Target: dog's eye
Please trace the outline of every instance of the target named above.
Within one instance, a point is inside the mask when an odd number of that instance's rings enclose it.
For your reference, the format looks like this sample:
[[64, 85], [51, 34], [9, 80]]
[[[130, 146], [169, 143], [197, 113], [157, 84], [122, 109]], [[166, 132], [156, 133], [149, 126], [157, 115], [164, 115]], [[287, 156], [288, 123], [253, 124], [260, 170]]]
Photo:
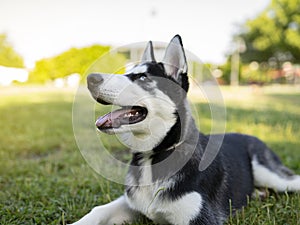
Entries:
[[144, 81], [146, 80], [147, 76], [145, 75], [141, 75], [139, 78], [139, 80]]
[[145, 80], [149, 79], [146, 74], [142, 73], [138, 74], [131, 74], [125, 75], [132, 81], [147, 81]]

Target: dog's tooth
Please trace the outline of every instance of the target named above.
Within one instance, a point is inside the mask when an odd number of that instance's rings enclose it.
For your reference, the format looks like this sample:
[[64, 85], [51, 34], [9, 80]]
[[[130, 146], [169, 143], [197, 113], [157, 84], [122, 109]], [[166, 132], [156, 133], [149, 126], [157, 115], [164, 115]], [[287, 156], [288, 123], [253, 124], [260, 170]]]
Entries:
[[126, 112], [123, 116], [123, 118], [129, 119], [127, 118], [131, 119], [130, 118], [138, 116], [140, 113], [137, 111], [129, 111], [131, 112]]

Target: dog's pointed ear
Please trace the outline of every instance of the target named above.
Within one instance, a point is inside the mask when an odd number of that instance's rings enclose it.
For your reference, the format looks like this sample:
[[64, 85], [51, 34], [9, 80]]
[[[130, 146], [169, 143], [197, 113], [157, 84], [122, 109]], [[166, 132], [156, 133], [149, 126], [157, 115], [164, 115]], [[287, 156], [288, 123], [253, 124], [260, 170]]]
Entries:
[[153, 50], [153, 46], [152, 41], [149, 41], [144, 52], [142, 57], [141, 62], [155, 62], [155, 59]]
[[179, 35], [175, 35], [167, 47], [164, 57], [162, 61], [163, 62], [166, 73], [168, 76], [172, 76], [175, 80], [178, 80], [180, 74], [187, 74], [187, 65], [186, 58], [181, 38]]

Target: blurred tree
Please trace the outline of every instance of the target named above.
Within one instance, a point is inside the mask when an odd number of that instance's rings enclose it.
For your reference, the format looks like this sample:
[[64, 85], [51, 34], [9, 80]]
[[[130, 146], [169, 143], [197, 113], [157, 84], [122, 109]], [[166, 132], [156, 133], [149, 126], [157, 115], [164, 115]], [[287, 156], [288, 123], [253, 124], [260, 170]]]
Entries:
[[0, 65], [3, 66], [12, 67], [23, 68], [24, 66], [24, 62], [22, 57], [14, 50], [12, 46], [7, 40], [7, 35], [5, 34], [0, 34]]
[[31, 71], [29, 75], [29, 82], [39, 83], [43, 83], [49, 80], [54, 80], [57, 78], [61, 78], [75, 73], [79, 74], [83, 76], [87, 69], [91, 66], [93, 62], [97, 61], [96, 65], [92, 66], [94, 70], [98, 69], [98, 72], [114, 72], [122, 67], [124, 68], [125, 62], [126, 60], [124, 56], [120, 54], [115, 54], [109, 53], [110, 49], [110, 46], [93, 45], [93, 46], [82, 48], [72, 48], [55, 57], [43, 59], [37, 61], [34, 70]]
[[223, 83], [228, 84], [230, 84], [231, 67], [231, 56], [228, 56], [227, 60], [224, 64], [219, 66], [219, 69], [221, 69], [223, 73], [222, 80], [223, 78]]
[[247, 50], [240, 55], [243, 62], [248, 63], [253, 61], [262, 62], [267, 62], [270, 68], [276, 69], [281, 67], [282, 63], [286, 61], [290, 61], [296, 63], [300, 63], [300, 0], [272, 0], [269, 6], [261, 13], [255, 19], [247, 21], [243, 27], [240, 36], [245, 42]]

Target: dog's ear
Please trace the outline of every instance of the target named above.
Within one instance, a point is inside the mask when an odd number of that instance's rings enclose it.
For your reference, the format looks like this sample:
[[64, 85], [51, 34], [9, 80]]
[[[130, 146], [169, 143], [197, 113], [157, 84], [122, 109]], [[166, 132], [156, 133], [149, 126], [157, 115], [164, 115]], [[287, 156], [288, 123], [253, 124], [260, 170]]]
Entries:
[[142, 63], [145, 62], [155, 62], [155, 59], [153, 50], [153, 46], [151, 41], [149, 41], [143, 54], [141, 61]]
[[187, 93], [189, 86], [189, 85], [187, 73], [188, 68], [185, 54], [181, 38], [179, 35], [175, 35], [167, 47], [164, 57], [162, 61], [165, 69], [166, 74], [176, 80]]
[[171, 76], [176, 80], [178, 80], [180, 74], [187, 74], [187, 64], [185, 54], [182, 43], [181, 36], [177, 35], [173, 37], [173, 38], [170, 42], [166, 50], [164, 57], [162, 61], [167, 75]]

